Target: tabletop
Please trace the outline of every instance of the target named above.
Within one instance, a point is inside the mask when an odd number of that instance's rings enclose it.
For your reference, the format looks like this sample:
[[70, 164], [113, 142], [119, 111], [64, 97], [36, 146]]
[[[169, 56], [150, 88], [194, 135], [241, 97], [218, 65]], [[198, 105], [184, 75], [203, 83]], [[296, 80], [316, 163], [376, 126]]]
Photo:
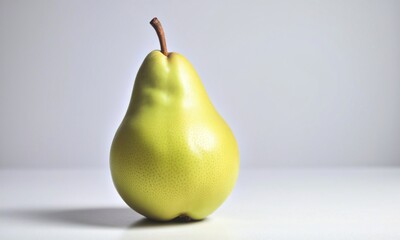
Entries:
[[159, 223], [148, 220], [126, 206], [117, 193], [112, 183], [110, 173], [107, 169], [87, 170], [0, 170], [0, 239], [58, 239], [105, 239], [109, 240], [146, 239], [175, 239], [179, 238], [198, 239], [379, 239], [400, 239], [400, 168], [337, 168], [335, 169], [241, 169], [238, 181], [232, 193], [223, 205], [205, 220], [191, 223]]

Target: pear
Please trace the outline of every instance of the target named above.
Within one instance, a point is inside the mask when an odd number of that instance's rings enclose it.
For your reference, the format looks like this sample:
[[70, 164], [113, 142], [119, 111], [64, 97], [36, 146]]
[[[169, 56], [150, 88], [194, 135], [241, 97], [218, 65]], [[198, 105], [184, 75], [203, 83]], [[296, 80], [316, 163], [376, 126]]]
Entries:
[[187, 220], [200, 220], [205, 218], [213, 212], [221, 205], [231, 192], [237, 179], [239, 168], [239, 156], [238, 145], [231, 130], [213, 106], [196, 71], [188, 60], [180, 54], [167, 51], [164, 32], [158, 19], [154, 18], [150, 23], [155, 29], [161, 45], [161, 51], [155, 50], [149, 53], [142, 64], [137, 74], [130, 103], [125, 116], [116, 133], [111, 147], [110, 160], [111, 173], [114, 184], [122, 199], [134, 210], [150, 219], [161, 221], [173, 220], [177, 218]]

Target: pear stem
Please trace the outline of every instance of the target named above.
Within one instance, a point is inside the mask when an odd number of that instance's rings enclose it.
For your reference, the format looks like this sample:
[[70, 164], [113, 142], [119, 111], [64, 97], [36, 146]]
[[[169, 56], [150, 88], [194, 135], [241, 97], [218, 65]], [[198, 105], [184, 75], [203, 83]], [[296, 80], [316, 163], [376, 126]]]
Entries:
[[156, 18], [158, 17], [154, 17], [150, 22], [151, 26], [152, 25], [156, 32], [159, 39], [161, 50], [162, 53], [166, 56], [168, 56], [168, 52], [166, 44], [165, 34], [160, 21]]

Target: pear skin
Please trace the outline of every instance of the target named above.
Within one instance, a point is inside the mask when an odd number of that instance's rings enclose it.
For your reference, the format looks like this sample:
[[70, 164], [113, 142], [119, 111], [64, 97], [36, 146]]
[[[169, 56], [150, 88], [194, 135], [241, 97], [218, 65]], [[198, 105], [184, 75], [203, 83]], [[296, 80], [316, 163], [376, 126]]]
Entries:
[[188, 219], [199, 220], [204, 219], [218, 208], [230, 194], [235, 184], [239, 169], [239, 154], [238, 145], [232, 132], [229, 127], [215, 109], [209, 98], [197, 73], [189, 61], [179, 53], [167, 53], [156, 50], [147, 55], [137, 74], [131, 99], [126, 115], [117, 131], [112, 144], [110, 156], [110, 164], [113, 182], [122, 199], [133, 209], [139, 213], [151, 219], [162, 221], [166, 221], [181, 217]]

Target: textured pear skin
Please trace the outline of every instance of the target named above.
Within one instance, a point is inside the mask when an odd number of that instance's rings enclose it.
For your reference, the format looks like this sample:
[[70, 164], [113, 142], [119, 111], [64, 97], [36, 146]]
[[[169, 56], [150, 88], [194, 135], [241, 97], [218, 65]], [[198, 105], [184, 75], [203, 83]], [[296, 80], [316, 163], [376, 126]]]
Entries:
[[196, 220], [205, 218], [219, 207], [231, 192], [237, 179], [239, 167], [239, 153], [237, 143], [229, 127], [217, 112], [210, 101], [198, 75], [188, 60], [178, 53], [170, 53], [167, 57], [159, 51], [152, 51], [145, 59], [137, 75], [130, 104], [127, 112], [113, 140], [110, 157], [110, 165], [114, 185], [124, 201], [133, 209], [139, 213], [151, 219], [165, 221], [173, 219], [179, 216], [186, 216]]

